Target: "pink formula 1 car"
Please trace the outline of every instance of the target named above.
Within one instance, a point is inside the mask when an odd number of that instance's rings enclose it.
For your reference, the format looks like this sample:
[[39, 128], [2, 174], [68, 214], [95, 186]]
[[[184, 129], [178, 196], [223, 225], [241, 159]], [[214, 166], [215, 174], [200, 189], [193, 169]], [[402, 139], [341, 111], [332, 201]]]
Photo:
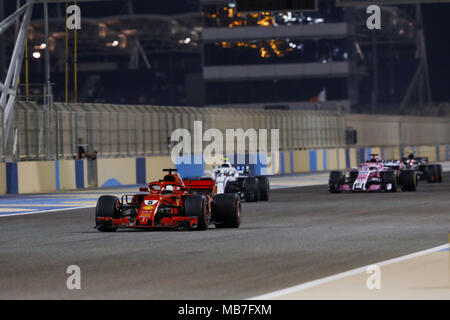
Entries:
[[347, 173], [340, 171], [331, 171], [329, 179], [329, 191], [333, 193], [339, 193], [343, 191], [362, 192], [379, 191], [396, 192], [399, 186], [402, 191], [417, 191], [417, 176], [414, 170], [406, 169], [400, 161], [383, 161], [375, 154], [371, 154], [369, 160], [361, 164], [360, 168], [354, 168]]

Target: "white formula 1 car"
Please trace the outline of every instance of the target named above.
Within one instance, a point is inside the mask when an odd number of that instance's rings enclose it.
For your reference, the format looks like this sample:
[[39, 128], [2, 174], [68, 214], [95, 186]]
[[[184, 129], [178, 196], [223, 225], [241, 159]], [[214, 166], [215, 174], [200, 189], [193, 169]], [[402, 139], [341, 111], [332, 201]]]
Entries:
[[237, 193], [244, 199], [249, 202], [254, 201], [265, 201], [269, 200], [270, 189], [269, 180], [266, 176], [254, 176], [250, 175], [249, 168], [248, 166], [242, 166], [238, 165], [235, 167], [225, 159], [220, 165], [214, 167], [209, 173], [210, 177], [216, 182], [217, 190], [217, 194], [226, 193]]

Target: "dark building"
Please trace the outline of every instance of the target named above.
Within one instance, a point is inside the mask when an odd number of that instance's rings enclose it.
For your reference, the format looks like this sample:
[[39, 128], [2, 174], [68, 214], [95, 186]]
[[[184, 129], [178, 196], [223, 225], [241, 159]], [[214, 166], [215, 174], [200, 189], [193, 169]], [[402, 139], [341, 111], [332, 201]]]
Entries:
[[[344, 20], [342, 9], [331, 6], [316, 11], [294, 12], [240, 12], [234, 2], [204, 0], [203, 5], [204, 27], [202, 37], [204, 47], [203, 56], [203, 75], [205, 83], [205, 102], [207, 106], [217, 106], [283, 108], [302, 108], [317, 107], [317, 103], [308, 100], [319, 100], [315, 97], [321, 92], [321, 108], [335, 108], [339, 106], [347, 110], [350, 105], [348, 80], [350, 73], [350, 65], [348, 48], [349, 26]], [[323, 101], [325, 95], [327, 102]]]
[[285, 12], [241, 12], [234, 1], [212, 0], [202, 0], [204, 24], [202, 35], [203, 45], [203, 76], [205, 83], [205, 105], [210, 106], [285, 108], [310, 108], [354, 110], [369, 110], [380, 103], [399, 103], [406, 91], [416, 65], [416, 22], [397, 7], [383, 7], [383, 30], [371, 32], [366, 28], [366, 12], [362, 9], [336, 7], [334, 1], [319, 0], [317, 10]]
[[[82, 32], [77, 33], [77, 101], [82, 102], [263, 108], [337, 109], [367, 112], [391, 111], [415, 103], [421, 105], [429, 101], [423, 40], [417, 6], [382, 6], [382, 30], [367, 30], [365, 8], [336, 7], [334, 0], [320, 0], [315, 11], [244, 12], [237, 9], [235, 0], [174, 0], [178, 5], [160, 4], [138, 1], [113, 1], [105, 12], [98, 3], [80, 2], [82, 13]], [[67, 79], [68, 101], [73, 101], [75, 88], [74, 71], [74, 32], [68, 32], [68, 59], [66, 54], [63, 4], [49, 4], [49, 47], [51, 63], [51, 79], [55, 101], [66, 101], [66, 62], [69, 67]], [[44, 78], [44, 58], [33, 58], [34, 52], [43, 52], [44, 29], [41, 11], [34, 11], [28, 34], [30, 98], [42, 96], [42, 86]], [[14, 27], [3, 34], [3, 45], [0, 51], [0, 62], [7, 63], [6, 59], [14, 44]], [[8, 16], [16, 7], [9, 1], [4, 14]], [[19, 96], [25, 97], [24, 84], [24, 67]]]

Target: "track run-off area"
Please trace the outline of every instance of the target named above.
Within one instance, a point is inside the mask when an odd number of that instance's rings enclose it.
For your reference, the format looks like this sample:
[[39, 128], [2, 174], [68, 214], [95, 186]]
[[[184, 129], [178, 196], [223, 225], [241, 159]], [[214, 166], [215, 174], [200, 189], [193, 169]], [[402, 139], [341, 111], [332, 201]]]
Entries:
[[[114, 233], [102, 233], [93, 228], [96, 198], [101, 194], [116, 193], [120, 190], [102, 190], [41, 195], [6, 196], [0, 200], [0, 299], [245, 299], [252, 298], [277, 299], [364, 299], [369, 298], [392, 299], [450, 299], [448, 235], [450, 228], [450, 174], [445, 172], [443, 184], [419, 183], [418, 192], [329, 194], [321, 176], [302, 175], [285, 178], [271, 177], [272, 192], [270, 202], [243, 203], [243, 220], [240, 229], [216, 229], [212, 227], [205, 231], [148, 231], [122, 229]], [[376, 264], [381, 268], [381, 289], [369, 290], [365, 284], [369, 275], [364, 266]], [[70, 265], [79, 265], [81, 273], [81, 290], [69, 290], [65, 284], [69, 275], [65, 272]], [[26, 211], [33, 206], [45, 206], [46, 212]], [[37, 203], [44, 197], [57, 200]], [[72, 203], [57, 203], [59, 198]], [[8, 211], [14, 205], [15, 211]]]

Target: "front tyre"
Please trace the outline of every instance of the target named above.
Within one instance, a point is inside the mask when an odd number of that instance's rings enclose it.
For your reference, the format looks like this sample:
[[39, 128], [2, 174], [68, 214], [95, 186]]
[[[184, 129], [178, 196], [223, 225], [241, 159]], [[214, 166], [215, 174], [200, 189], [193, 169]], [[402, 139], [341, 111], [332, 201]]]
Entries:
[[96, 226], [97, 230], [104, 232], [112, 232], [116, 231], [118, 227], [113, 225], [113, 219], [117, 219], [119, 215], [118, 208], [120, 202], [118, 198], [114, 196], [108, 195], [103, 195], [98, 199], [96, 207], [96, 215], [95, 213], [96, 221]]
[[185, 216], [193, 217], [197, 217], [197, 225], [196, 230], [205, 231], [208, 227], [208, 222], [206, 204], [206, 197], [202, 195], [193, 195], [186, 198], [185, 203]]
[[329, 191], [332, 193], [341, 193], [342, 191], [341, 187], [344, 185], [345, 179], [345, 178], [342, 172], [340, 171], [332, 171], [330, 172], [329, 181]]
[[[382, 172], [382, 180], [383, 186], [386, 192], [397, 192], [397, 179], [396, 175], [394, 171], [384, 171], [386, 172]], [[387, 185], [391, 185], [391, 187], [388, 191], [387, 186]]]
[[415, 171], [411, 170], [402, 170], [399, 177], [399, 182], [401, 186], [402, 191], [416, 191], [417, 189], [417, 176]]

